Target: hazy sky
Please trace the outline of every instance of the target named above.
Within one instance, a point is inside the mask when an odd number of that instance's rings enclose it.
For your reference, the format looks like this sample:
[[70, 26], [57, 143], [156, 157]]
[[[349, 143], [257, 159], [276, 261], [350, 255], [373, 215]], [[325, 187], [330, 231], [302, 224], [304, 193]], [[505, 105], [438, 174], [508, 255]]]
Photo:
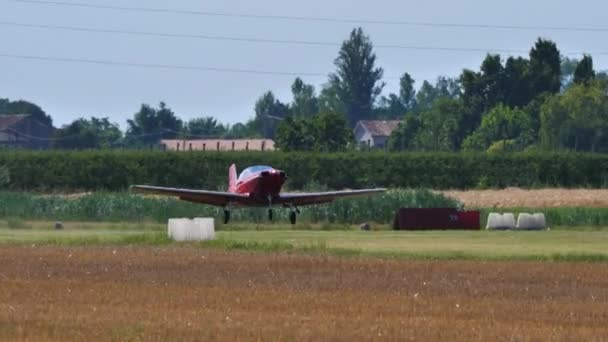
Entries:
[[[232, 37], [333, 42], [341, 43], [356, 24], [345, 23], [242, 18], [185, 14], [124, 11], [0, 0], [0, 54], [97, 60], [130, 63], [175, 65], [321, 74], [302, 78], [319, 90], [332, 70], [339, 46], [320, 46], [260, 43], [65, 31], [14, 26], [5, 23], [72, 26], [86, 28]], [[271, 90], [284, 102], [291, 102], [290, 86], [295, 76], [184, 70], [171, 70], [17, 59], [0, 56], [0, 97], [29, 100], [38, 104], [53, 117], [56, 126], [67, 123], [78, 117], [108, 116], [124, 128], [126, 119], [131, 118], [142, 103], [156, 104], [163, 100], [183, 119], [213, 115], [226, 124], [244, 121], [253, 116], [254, 102], [264, 91]], [[608, 28], [605, 23], [608, 2], [597, 0], [564, 1], [542, 0], [387, 1], [308, 0], [304, 1], [269, 0], [254, 1], [248, 0], [194, 1], [62, 0], [89, 4], [264, 15], [324, 17], [340, 19], [360, 19], [386, 21], [421, 21], [435, 23], [479, 24], [521, 26], [548, 26]], [[562, 53], [593, 52], [596, 69], [608, 69], [607, 31], [584, 32], [572, 30], [528, 30], [413, 26], [390, 24], [361, 24], [376, 45], [396, 45], [494, 49], [528, 51], [538, 36], [555, 40]], [[485, 52], [433, 51], [377, 48], [378, 64], [385, 69], [386, 86], [384, 94], [398, 90], [398, 76], [408, 71], [420, 85], [424, 79], [433, 80], [442, 75], [457, 76], [464, 67], [478, 69]]]

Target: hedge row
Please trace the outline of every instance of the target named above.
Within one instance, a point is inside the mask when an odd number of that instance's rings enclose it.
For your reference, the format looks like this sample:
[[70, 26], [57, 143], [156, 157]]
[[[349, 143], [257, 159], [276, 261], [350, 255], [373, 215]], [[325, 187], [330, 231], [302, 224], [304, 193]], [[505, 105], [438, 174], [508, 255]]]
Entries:
[[239, 170], [250, 165], [268, 164], [286, 171], [289, 177], [288, 186], [292, 189], [301, 189], [310, 184], [322, 185], [333, 189], [381, 186], [411, 188], [464, 189], [486, 187], [500, 188], [509, 186], [528, 187], [608, 187], [608, 154], [547, 153], [537, 154], [396, 153], [374, 152], [356, 152], [327, 154], [315, 153], [265, 153], [261, 152], [233, 153], [141, 151], [84, 151], [76, 152], [54, 151], [0, 151], [0, 165], [8, 168], [10, 176], [9, 189], [42, 191], [55, 190], [123, 190], [132, 184], [147, 184], [214, 189], [225, 189], [227, 181], [227, 168], [232, 162], [236, 163]]

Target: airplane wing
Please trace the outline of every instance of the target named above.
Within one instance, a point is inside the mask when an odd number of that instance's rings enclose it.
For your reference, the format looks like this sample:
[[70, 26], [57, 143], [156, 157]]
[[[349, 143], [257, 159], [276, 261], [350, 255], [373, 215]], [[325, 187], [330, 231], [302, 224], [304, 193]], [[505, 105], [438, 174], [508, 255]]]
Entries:
[[185, 189], [138, 185], [134, 185], [129, 188], [137, 192], [174, 196], [178, 197], [182, 200], [191, 202], [200, 203], [218, 206], [225, 206], [229, 203], [247, 204], [250, 200], [249, 196], [241, 194], [225, 192]]
[[375, 189], [349, 190], [328, 192], [308, 193], [288, 193], [280, 194], [278, 199], [274, 199], [273, 202], [277, 204], [292, 205], [296, 206], [318, 204], [331, 202], [336, 199], [347, 197], [354, 197], [367, 195], [369, 194], [385, 192], [387, 190], [383, 188], [379, 188]]

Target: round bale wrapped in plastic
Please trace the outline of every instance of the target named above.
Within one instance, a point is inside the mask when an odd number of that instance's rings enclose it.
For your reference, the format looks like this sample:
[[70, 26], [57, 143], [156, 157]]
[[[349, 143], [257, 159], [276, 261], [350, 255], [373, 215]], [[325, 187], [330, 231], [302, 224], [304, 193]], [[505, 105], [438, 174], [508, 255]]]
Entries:
[[486, 228], [488, 230], [504, 230], [513, 229], [515, 226], [515, 219], [513, 214], [511, 213], [502, 214], [498, 213], [490, 213], [488, 217]]
[[533, 230], [536, 225], [535, 219], [534, 216], [528, 213], [520, 213], [518, 216], [516, 229], [521, 230]]
[[504, 213], [502, 218], [503, 220], [503, 225], [504, 229], [514, 229], [516, 226], [516, 222], [515, 217], [513, 213]]
[[193, 220], [181, 218], [183, 219], [169, 219], [168, 226], [168, 236], [175, 241], [203, 241], [215, 239], [214, 219], [210, 218], [197, 218]]
[[491, 212], [493, 213], [489, 213], [486, 226], [486, 230], [495, 230], [500, 229], [502, 219], [502, 215], [499, 213]]
[[538, 229], [546, 229], [547, 225], [546, 224], [546, 219], [544, 213], [536, 213], [533, 215], [537, 223]]

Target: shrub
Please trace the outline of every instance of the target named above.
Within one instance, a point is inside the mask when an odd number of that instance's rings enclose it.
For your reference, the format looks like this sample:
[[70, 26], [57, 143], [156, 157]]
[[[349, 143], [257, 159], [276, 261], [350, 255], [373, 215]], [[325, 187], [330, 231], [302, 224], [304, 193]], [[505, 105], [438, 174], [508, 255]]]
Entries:
[[510, 186], [529, 187], [608, 187], [608, 154], [552, 153], [427, 153], [350, 152], [338, 153], [198, 152], [129, 151], [0, 151], [0, 166], [5, 164], [12, 178], [8, 189], [29, 191], [126, 190], [130, 184], [147, 184], [208, 189], [227, 189], [227, 167], [235, 161], [239, 169], [255, 164], [269, 164], [286, 171], [289, 177], [287, 185], [290, 189], [301, 189], [310, 183], [323, 184], [329, 189], [356, 188], [381, 186], [399, 188], [473, 189], [481, 184], [485, 187], [498, 188]]

